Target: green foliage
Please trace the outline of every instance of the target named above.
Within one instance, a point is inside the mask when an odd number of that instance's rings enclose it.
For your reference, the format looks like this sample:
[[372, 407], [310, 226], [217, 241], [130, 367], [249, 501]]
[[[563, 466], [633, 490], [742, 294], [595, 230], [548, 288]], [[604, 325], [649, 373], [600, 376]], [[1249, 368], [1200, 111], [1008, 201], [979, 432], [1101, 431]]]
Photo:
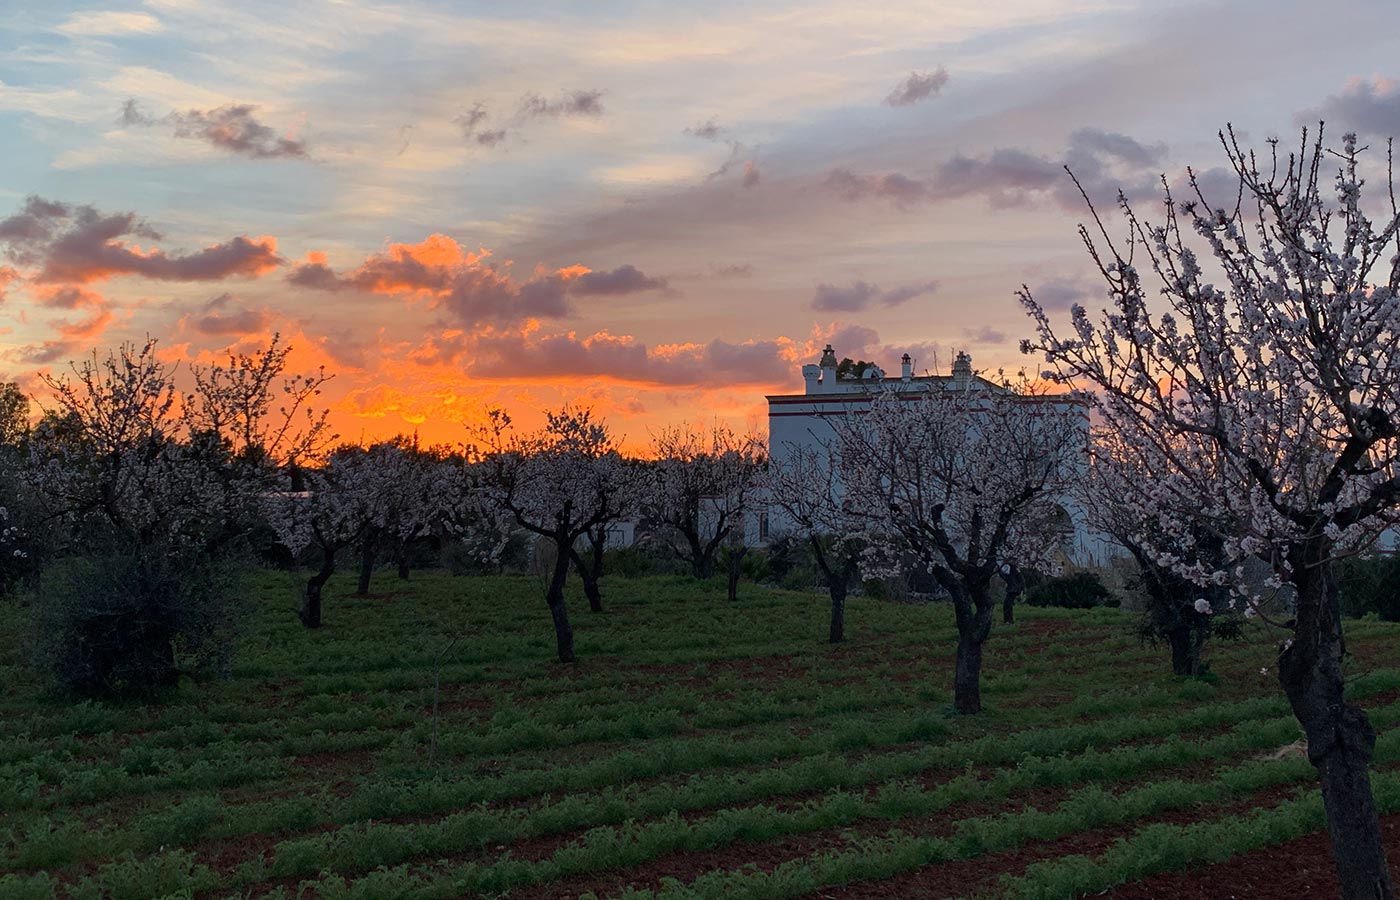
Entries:
[[1027, 579], [1032, 583], [1026, 595], [1026, 603], [1035, 607], [1051, 607], [1082, 610], [1100, 607], [1117, 607], [1121, 602], [1108, 589], [1096, 573], [1088, 572], [1075, 572], [1070, 574], [1046, 579]]
[[1374, 614], [1384, 621], [1400, 621], [1400, 554], [1346, 558], [1336, 564], [1339, 593], [1344, 615], [1358, 618], [1365, 615]]
[[638, 578], [651, 574], [656, 567], [656, 560], [642, 547], [635, 545], [627, 547], [609, 550], [604, 553], [603, 573], [610, 575], [616, 575], [631, 579]]
[[[229, 681], [190, 687], [162, 707], [54, 702], [12, 659], [21, 646], [19, 627], [0, 631], [0, 670], [12, 675], [0, 727], [0, 872], [0, 896], [53, 897], [60, 881], [72, 897], [134, 896], [432, 898], [564, 891], [640, 864], [666, 871], [668, 856], [785, 841], [827, 848], [764, 867], [725, 866], [625, 894], [634, 898], [793, 898], [850, 882], [891, 877], [935, 862], [1025, 850], [1093, 828], [1151, 835], [1166, 849], [1141, 852], [1139, 871], [1179, 864], [1207, 845], [1153, 829], [1154, 818], [1236, 813], [1258, 792], [1309, 785], [1315, 776], [1302, 756], [1271, 757], [1299, 732], [1273, 680], [1257, 674], [1276, 651], [1258, 642], [1220, 648], [1217, 682], [1176, 680], [1129, 635], [1122, 611], [1033, 609], [989, 643], [985, 690], [997, 703], [986, 715], [944, 718], [955, 629], [946, 605], [860, 602], [862, 634], [838, 649], [823, 645], [819, 596], [753, 588], [738, 607], [723, 603], [723, 585], [684, 577], [611, 578], [609, 615], [579, 618], [588, 661], [564, 674], [549, 663], [548, 616], [530, 579], [416, 577], [384, 598], [353, 598], [350, 578], [332, 580], [345, 625], [307, 634], [286, 609], [283, 574], [259, 575], [260, 603]], [[1350, 698], [1373, 698], [1378, 797], [1397, 808], [1386, 770], [1400, 758], [1399, 670], [1370, 659], [1371, 669], [1347, 685]], [[1027, 873], [1026, 896], [1070, 896], [1084, 884], [1101, 891], [1119, 877], [1096, 857]], [[1395, 625], [1349, 622], [1349, 644], [1361, 657], [1395, 641]], [[440, 725], [435, 764], [429, 766], [430, 704], [440, 675]], [[919, 836], [926, 820], [946, 818], [938, 837]], [[463, 635], [443, 658], [444, 634]]]
[[238, 570], [228, 564], [165, 552], [133, 555], [115, 553], [61, 560], [44, 573], [34, 596], [33, 660], [55, 691], [74, 696], [154, 698], [170, 693], [184, 674], [197, 678], [223, 674], [229, 666], [235, 637], [247, 609]]

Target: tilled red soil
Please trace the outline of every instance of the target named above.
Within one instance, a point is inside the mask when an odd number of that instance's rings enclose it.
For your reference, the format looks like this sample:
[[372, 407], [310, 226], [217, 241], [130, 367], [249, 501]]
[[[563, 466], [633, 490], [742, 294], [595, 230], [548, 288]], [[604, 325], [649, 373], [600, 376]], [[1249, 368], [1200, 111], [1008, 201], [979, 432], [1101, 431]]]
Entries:
[[[892, 898], [945, 898], [993, 895], [1001, 876], [1020, 876], [1032, 864], [1073, 855], [1093, 856], [1104, 852], [1118, 840], [1131, 834], [1145, 822], [1137, 821], [1070, 834], [1054, 840], [1027, 844], [1001, 853], [930, 865], [887, 879], [826, 888], [807, 896], [804, 900], [888, 900]], [[1149, 821], [1183, 826], [1243, 813], [1253, 809], [1273, 807], [1292, 796], [1296, 786], [1289, 785], [1254, 794], [1226, 805], [1173, 810], [1153, 815]]]
[[[1235, 856], [1224, 862], [1195, 868], [1182, 872], [1166, 873], [1116, 888], [1103, 896], [1117, 900], [1157, 900], [1164, 898], [1181, 900], [1341, 900], [1329, 841], [1324, 830], [1282, 844]], [[1387, 854], [1393, 865], [1400, 860], [1400, 814], [1391, 814], [1381, 819], [1382, 835]]]
[[[849, 827], [815, 832], [759, 843], [743, 842], [701, 852], [672, 854], [632, 868], [599, 872], [512, 892], [511, 900], [570, 900], [590, 891], [604, 898], [631, 888], [656, 890], [669, 878], [687, 882], [713, 870], [750, 867], [769, 872], [782, 863], [822, 853], [847, 851], [857, 840], [882, 835], [893, 829], [918, 837], [948, 837], [962, 819], [998, 812], [1015, 812], [1029, 805], [1042, 810], [1053, 809], [1070, 792], [1063, 788], [1043, 788], [983, 804], [957, 804], [932, 815], [898, 820], [864, 820]], [[822, 889], [809, 899], [867, 900], [901, 897], [954, 897], [966, 895], [970, 886], [991, 887], [1001, 874], [1020, 874], [1029, 863], [1076, 853], [1098, 853], [1141, 823], [1133, 823], [1074, 834], [1049, 842], [1029, 844], [1000, 854], [928, 866], [890, 879]], [[1151, 821], [1184, 824], [1260, 807], [1271, 807], [1291, 795], [1296, 786], [1286, 786], [1245, 797], [1229, 805], [1171, 811], [1153, 816]]]

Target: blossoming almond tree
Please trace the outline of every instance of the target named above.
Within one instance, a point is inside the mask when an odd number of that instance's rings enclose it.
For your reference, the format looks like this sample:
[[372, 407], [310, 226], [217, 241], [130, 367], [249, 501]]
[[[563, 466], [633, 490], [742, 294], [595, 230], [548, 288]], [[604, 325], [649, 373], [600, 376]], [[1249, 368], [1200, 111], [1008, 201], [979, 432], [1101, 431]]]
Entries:
[[322, 589], [335, 570], [337, 556], [342, 550], [358, 543], [362, 557], [356, 593], [367, 594], [379, 543], [385, 539], [397, 542], [412, 541], [447, 521], [459, 492], [458, 468], [416, 447], [410, 438], [402, 436], [366, 447], [347, 445], [332, 450], [323, 466], [302, 471], [306, 490], [267, 493], [264, 506], [266, 517], [281, 541], [295, 556], [313, 544], [321, 555], [319, 568], [307, 581], [300, 617], [307, 628], [317, 628], [322, 623]]
[[830, 449], [794, 446], [780, 458], [771, 459], [759, 482], [770, 505], [780, 511], [781, 519], [775, 525], [775, 532], [791, 531], [810, 544], [817, 566], [826, 580], [831, 601], [829, 643], [844, 641], [845, 605], [851, 582], [858, 576], [861, 556], [866, 548], [866, 530], [859, 514], [850, 506], [851, 495], [842, 488], [838, 457]]
[[[1097, 232], [1079, 231], [1108, 288], [1112, 304], [1095, 322], [1081, 306], [1071, 310], [1072, 334], [1061, 336], [1025, 287], [1019, 294], [1038, 331], [1022, 349], [1045, 354], [1055, 378], [1093, 388], [1102, 423], [1129, 443], [1152, 447], [1162, 466], [1153, 479], [1122, 497], [1144, 516], [1156, 518], [1180, 549], [1174, 562], [1181, 573], [1228, 582], [1249, 602], [1261, 603], [1261, 592], [1247, 581], [1244, 563], [1252, 556], [1271, 562], [1274, 584], [1292, 587], [1296, 603], [1276, 669], [1283, 689], [1307, 737], [1309, 758], [1318, 771], [1343, 897], [1352, 900], [1394, 896], [1367, 770], [1376, 737], [1363, 711], [1344, 702], [1344, 643], [1333, 560], [1359, 547], [1392, 518], [1400, 495], [1400, 220], [1392, 188], [1378, 221], [1362, 206], [1362, 147], [1348, 134], [1337, 152], [1325, 149], [1320, 132], [1289, 154], [1274, 143], [1262, 157], [1241, 148], [1232, 130], [1219, 136], [1239, 184], [1228, 198], [1206, 198], [1193, 172], [1185, 200], [1166, 189], [1160, 224], [1145, 223], [1123, 199], [1126, 235], [1115, 242], [1096, 215]], [[1224, 564], [1204, 574], [1196, 533], [1183, 509], [1234, 524], [1234, 532], [1220, 536]], [[1335, 198], [1327, 196], [1325, 170], [1335, 171]]]
[[488, 424], [478, 432], [479, 442], [471, 455], [481, 462], [471, 469], [478, 477], [478, 497], [508, 513], [520, 527], [553, 544], [555, 553], [545, 598], [554, 623], [559, 662], [574, 662], [574, 638], [564, 599], [564, 588], [576, 541], [597, 525], [615, 519], [627, 501], [628, 468], [605, 424], [594, 420], [590, 410], [568, 407], [546, 414], [546, 425], [538, 432], [521, 435], [514, 430], [509, 416], [503, 410], [491, 410]]
[[[1056, 503], [1064, 481], [1082, 470], [1087, 424], [1082, 403], [1075, 398], [1035, 395], [1028, 384], [991, 386], [979, 381], [980, 386], [931, 390], [917, 394], [890, 392], [874, 396], [867, 412], [834, 422], [842, 488], [850, 494], [848, 506], [863, 516], [872, 549], [902, 541], [952, 599], [959, 636], [954, 681], [954, 707], [963, 714], [981, 711], [980, 680], [983, 646], [990, 634], [994, 601], [990, 587], [1005, 563], [1044, 569], [1062, 538], [1052, 523], [1060, 513]], [[890, 570], [897, 562], [886, 557], [881, 565]]]
[[[1092, 463], [1086, 475], [1074, 488], [1088, 525], [1126, 550], [1137, 566], [1137, 581], [1146, 603], [1138, 632], [1145, 642], [1165, 642], [1171, 651], [1172, 667], [1175, 675], [1194, 676], [1209, 670], [1201, 655], [1206, 641], [1213, 636], [1230, 641], [1242, 638], [1242, 609], [1238, 608], [1227, 586], [1210, 577], [1224, 559], [1220, 535], [1234, 531], [1224, 522], [1207, 520], [1196, 507], [1178, 511], [1175, 518], [1193, 523], [1188, 528], [1195, 554], [1204, 554], [1204, 562], [1189, 567], [1191, 578], [1177, 570], [1178, 562], [1191, 556], [1162, 527], [1157, 516], [1147, 515], [1141, 506], [1122, 502], [1168, 467], [1169, 460], [1159, 458], [1154, 446], [1129, 442], [1120, 434], [1099, 430], [1091, 444]], [[1177, 453], [1188, 452], [1183, 445], [1189, 440], [1203, 440], [1199, 435], [1182, 435], [1171, 449]]]
[[[78, 558], [86, 568], [112, 568], [113, 583], [85, 584], [71, 564], [66, 571], [86, 593], [79, 596], [62, 585], [63, 573], [56, 573], [53, 591], [41, 592], [54, 639], [44, 655], [58, 680], [74, 675], [81, 691], [106, 692], [172, 688], [182, 673], [176, 650], [203, 644], [212, 658], [225, 658], [234, 617], [233, 589], [222, 575], [230, 546], [249, 536], [257, 522], [261, 493], [274, 482], [279, 448], [315, 448], [324, 429], [324, 418], [307, 409], [325, 375], [286, 377], [286, 351], [274, 340], [266, 350], [232, 357], [227, 367], [194, 370], [194, 390], [183, 393], [176, 384], [176, 367], [159, 359], [154, 339], [73, 365], [69, 374], [46, 378], [52, 409], [30, 436], [22, 477], [52, 538], [51, 555]], [[113, 670], [137, 674], [116, 677]]]
[[717, 555], [736, 529], [742, 528], [744, 512], [750, 501], [763, 456], [761, 441], [754, 435], [741, 435], [724, 425], [714, 425], [707, 434], [686, 424], [663, 429], [653, 438], [652, 449], [656, 461], [650, 468], [653, 483], [644, 494], [644, 516], [670, 530], [678, 555], [690, 564], [695, 578], [708, 578], [713, 574]]

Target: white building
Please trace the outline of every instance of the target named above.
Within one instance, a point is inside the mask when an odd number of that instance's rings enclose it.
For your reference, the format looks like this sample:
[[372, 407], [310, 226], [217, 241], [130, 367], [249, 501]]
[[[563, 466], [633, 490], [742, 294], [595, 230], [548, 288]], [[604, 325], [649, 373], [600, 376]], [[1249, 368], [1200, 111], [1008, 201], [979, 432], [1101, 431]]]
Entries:
[[[862, 372], [837, 378], [838, 362], [832, 346], [827, 345], [818, 364], [801, 367], [805, 390], [800, 394], [767, 395], [769, 422], [769, 454], [773, 460], [782, 461], [797, 448], [817, 448], [828, 445], [835, 437], [834, 423], [868, 405], [873, 395], [887, 390], [914, 394], [938, 390], [973, 390], [1008, 395], [1009, 389], [974, 374], [969, 354], [958, 352], [950, 375], [914, 375], [911, 356], [903, 355], [900, 376], [889, 376], [877, 366], [869, 366]], [[1064, 550], [1071, 563], [1097, 566], [1118, 553], [1104, 537], [1089, 530], [1084, 517], [1070, 496], [1058, 498], [1065, 513]], [[1024, 397], [1024, 401], [1076, 407], [1083, 410], [1084, 460], [1088, 461], [1089, 412], [1082, 401], [1063, 395]], [[766, 542], [768, 521], [775, 513], [762, 517], [755, 538]]]

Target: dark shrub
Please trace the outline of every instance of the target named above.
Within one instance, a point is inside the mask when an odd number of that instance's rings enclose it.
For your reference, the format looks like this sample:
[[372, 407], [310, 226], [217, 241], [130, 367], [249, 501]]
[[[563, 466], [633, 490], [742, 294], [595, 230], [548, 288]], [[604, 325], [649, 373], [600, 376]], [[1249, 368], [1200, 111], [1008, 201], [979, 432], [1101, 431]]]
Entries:
[[[811, 549], [806, 539], [784, 534], [770, 541], [767, 547], [767, 566], [769, 577], [779, 583], [785, 583], [790, 573], [795, 569], [808, 570], [814, 567], [811, 557]], [[810, 583], [810, 576], [800, 580], [804, 583]]]
[[1346, 558], [1337, 564], [1338, 588], [1344, 616], [1358, 617], [1373, 613], [1386, 621], [1400, 621], [1400, 556], [1393, 555]]
[[1108, 589], [1097, 574], [1089, 572], [1077, 572], [1068, 575], [1045, 579], [1027, 579], [1033, 583], [1026, 596], [1026, 601], [1030, 606], [1074, 609], [1087, 609], [1105, 606], [1118, 607], [1120, 602]]
[[113, 553], [59, 560], [43, 573], [33, 599], [34, 617], [33, 653], [35, 663], [58, 693], [90, 697], [158, 697], [176, 687], [182, 674], [197, 678], [223, 674], [227, 670], [238, 629], [250, 610], [234, 564], [156, 553], [140, 556]]
[[743, 577], [753, 583], [766, 583], [771, 581], [772, 575], [768, 565], [768, 554], [761, 550], [752, 550], [746, 554], [741, 563]]
[[627, 578], [636, 578], [651, 574], [656, 567], [655, 559], [642, 547], [635, 545], [606, 551], [604, 556], [603, 573], [610, 575], [620, 575]]

